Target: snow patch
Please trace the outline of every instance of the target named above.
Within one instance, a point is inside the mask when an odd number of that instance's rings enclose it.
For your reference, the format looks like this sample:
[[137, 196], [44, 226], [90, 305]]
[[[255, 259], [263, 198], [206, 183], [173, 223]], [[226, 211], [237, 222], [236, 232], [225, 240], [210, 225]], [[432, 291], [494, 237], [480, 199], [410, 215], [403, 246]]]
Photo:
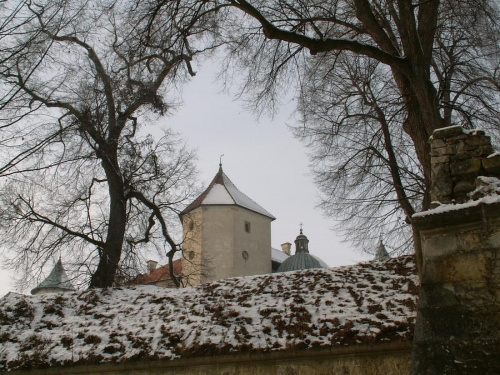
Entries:
[[205, 198], [201, 204], [235, 204], [235, 202], [230, 195], [224, 185], [218, 184], [214, 184], [214, 185]]
[[438, 206], [432, 209], [414, 214], [413, 217], [422, 217], [453, 211], [460, 210], [480, 205], [481, 204], [494, 204], [500, 202], [500, 181], [498, 178], [494, 177], [479, 176], [476, 180], [476, 189], [468, 194], [471, 200], [461, 204], [449, 203], [451, 204], [442, 204], [439, 202], [433, 202], [433, 204], [438, 204]]

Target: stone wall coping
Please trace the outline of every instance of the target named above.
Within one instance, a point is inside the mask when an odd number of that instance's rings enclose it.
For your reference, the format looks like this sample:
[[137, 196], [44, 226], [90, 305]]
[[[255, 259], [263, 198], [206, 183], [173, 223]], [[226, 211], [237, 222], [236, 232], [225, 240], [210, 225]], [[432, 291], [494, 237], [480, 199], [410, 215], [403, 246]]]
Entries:
[[454, 125], [442, 128], [434, 130], [433, 135], [432, 133], [431, 139], [439, 139], [452, 137], [457, 136], [463, 134], [470, 134], [485, 135], [485, 131], [478, 129], [470, 129], [472, 130], [465, 129], [460, 125]]
[[500, 220], [500, 196], [488, 196], [475, 201], [471, 201], [466, 203], [453, 205], [446, 205], [446, 208], [438, 207], [434, 209], [417, 213], [412, 216], [412, 224], [418, 229], [432, 229], [442, 227], [454, 227], [473, 222], [484, 222], [492, 220]]
[[96, 365], [57, 367], [42, 369], [12, 371], [11, 373], [17, 375], [57, 375], [66, 375], [119, 373], [146, 374], [150, 371], [157, 373], [163, 369], [173, 370], [177, 368], [230, 364], [239, 365], [256, 363], [291, 362], [306, 360], [326, 360], [333, 357], [368, 356], [410, 354], [412, 349], [412, 343], [407, 341], [385, 343], [375, 343], [371, 345], [359, 345], [342, 347], [299, 350], [290, 350], [262, 353], [237, 353], [230, 355], [218, 355], [203, 357], [132, 362]]

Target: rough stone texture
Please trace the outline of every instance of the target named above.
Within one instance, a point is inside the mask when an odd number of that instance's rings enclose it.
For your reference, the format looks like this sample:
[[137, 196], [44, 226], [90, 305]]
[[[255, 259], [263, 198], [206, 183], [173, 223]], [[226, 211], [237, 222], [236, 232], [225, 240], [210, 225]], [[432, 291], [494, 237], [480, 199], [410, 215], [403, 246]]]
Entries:
[[487, 173], [491, 175], [500, 175], [500, 153], [495, 155], [494, 156], [483, 159], [482, 160], [482, 166]]
[[[414, 336], [411, 374], [415, 375], [476, 374], [486, 375], [500, 374], [500, 203], [493, 200], [489, 203], [481, 202], [475, 205], [450, 206], [450, 210], [439, 210], [423, 215], [415, 215], [413, 220], [415, 239], [420, 241], [423, 261], [417, 321]], [[478, 176], [500, 177], [500, 156], [487, 157], [492, 151], [489, 138], [481, 131], [465, 133], [461, 128], [453, 127], [435, 132], [431, 140], [432, 186], [432, 199], [444, 203], [456, 202], [461, 203], [471, 199], [470, 194], [481, 182], [481, 178], [474, 181]], [[448, 151], [454, 148], [458, 152], [451, 156]]]
[[[409, 373], [411, 357], [411, 350], [409, 345], [389, 345], [379, 344], [375, 346], [359, 347], [354, 350], [350, 348], [341, 348], [333, 350], [314, 350], [297, 352], [254, 354], [236, 354], [229, 356], [216, 356], [208, 358], [194, 358], [186, 360], [166, 361], [153, 361], [147, 362], [61, 368], [37, 369], [35, 374], [44, 375], [57, 375], [98, 374], [117, 375], [122, 374], [139, 375], [267, 375], [271, 374], [284, 375], [337, 375], [341, 374], [358, 375], [400, 375]], [[33, 371], [14, 371], [13, 374], [33, 374]]]
[[[420, 231], [423, 253], [423, 263], [422, 280], [413, 347], [412, 375], [437, 374], [500, 374], [500, 220], [499, 215], [500, 205], [496, 204], [497, 213], [493, 216], [485, 216], [473, 223], [464, 219], [463, 225], [447, 226], [433, 227], [425, 221], [431, 221], [431, 217], [423, 217], [415, 219], [415, 224]], [[439, 215], [432, 215], [432, 223], [437, 222]], [[466, 218], [476, 216], [464, 214]]]
[[449, 203], [453, 202], [462, 203], [468, 200], [468, 193], [474, 190], [474, 181], [479, 176], [494, 176], [500, 174], [500, 155], [489, 157], [493, 152], [490, 139], [484, 132], [479, 130], [471, 131], [466, 131], [459, 126], [453, 126], [435, 131], [431, 140], [431, 171], [432, 177], [431, 200], [443, 203]]

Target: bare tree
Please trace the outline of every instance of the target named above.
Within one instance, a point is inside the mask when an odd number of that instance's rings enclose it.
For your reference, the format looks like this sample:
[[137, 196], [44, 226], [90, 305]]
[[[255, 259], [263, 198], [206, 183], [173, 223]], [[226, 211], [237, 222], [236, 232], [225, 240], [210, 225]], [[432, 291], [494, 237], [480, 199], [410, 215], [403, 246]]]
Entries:
[[164, 114], [170, 107], [164, 99], [166, 93], [175, 91], [178, 83], [195, 74], [191, 65], [193, 57], [211, 49], [211, 32], [204, 20], [206, 4], [195, 1], [174, 1], [165, 3], [152, 24], [147, 4], [124, 1], [87, 1], [60, 0], [37, 3], [28, 2], [7, 22], [13, 31], [0, 55], [0, 69], [5, 96], [0, 144], [3, 160], [0, 169], [2, 178], [2, 228], [15, 252], [14, 265], [31, 271], [59, 251], [67, 252], [90, 278], [90, 287], [112, 286], [118, 269], [134, 263], [143, 245], [154, 244], [166, 252], [170, 262], [180, 246], [169, 233], [168, 224], [184, 202], [194, 194], [194, 156], [169, 131], [158, 142], [146, 135], [143, 128], [153, 113]]
[[409, 218], [420, 209], [425, 184], [420, 166], [412, 149], [411, 140], [402, 130], [400, 126], [404, 112], [404, 105], [391, 80], [386, 80], [388, 70], [378, 62], [367, 59], [353, 59], [348, 53], [338, 58], [335, 70], [327, 69], [321, 64], [310, 68], [307, 78], [310, 82], [303, 90], [299, 99], [299, 111], [303, 123], [293, 128], [293, 133], [306, 144], [310, 151], [311, 167], [317, 185], [322, 193], [320, 206], [327, 215], [337, 220], [339, 229], [343, 231], [346, 238], [357, 247], [372, 253], [374, 240], [382, 233], [386, 244], [399, 253], [411, 249], [411, 229]]
[[[231, 0], [226, 2], [242, 12], [228, 12], [228, 23], [233, 25], [230, 34], [233, 41], [231, 55], [239, 68], [246, 68], [248, 75], [241, 91], [253, 94], [253, 102], [256, 107], [263, 107], [290, 82], [290, 74], [296, 74], [299, 90], [308, 86], [310, 77], [307, 73], [310, 65], [324, 64], [325, 68], [335, 70], [339, 57], [347, 53], [354, 57], [371, 59], [386, 66], [388, 74], [399, 94], [405, 112], [400, 125], [412, 141], [415, 154], [421, 166], [425, 184], [423, 207], [429, 208], [430, 161], [428, 140], [434, 130], [463, 120], [458, 114], [459, 108], [467, 108], [474, 90], [487, 90], [491, 95], [492, 101], [476, 98], [473, 111], [466, 112], [476, 120], [493, 108], [498, 90], [497, 60], [498, 56], [498, 10], [494, 1], [446, 1], [376, 0], [260, 1]], [[460, 81], [460, 73], [450, 70], [444, 52], [447, 48], [453, 55], [452, 67], [468, 73], [467, 84], [462, 81], [462, 91], [448, 91], [455, 98], [445, 102], [446, 85]], [[459, 44], [462, 52], [454, 50]], [[455, 28], [460, 28], [460, 38]], [[461, 67], [466, 62], [469, 68]], [[470, 56], [476, 56], [472, 63]], [[436, 53], [442, 54], [438, 60]]]
[[400, 251], [411, 248], [411, 215], [417, 210], [430, 208], [430, 163], [428, 139], [434, 129], [455, 124], [492, 129], [498, 134], [499, 116], [499, 81], [498, 7], [495, 1], [414, 1], [372, 0], [262, 1], [228, 0], [226, 8], [228, 49], [226, 72], [240, 74], [243, 68], [247, 74], [240, 91], [254, 110], [273, 109], [284, 92], [296, 87], [301, 123], [293, 132], [310, 147], [313, 171], [322, 194], [321, 206], [328, 215], [340, 220], [340, 226], [354, 243], [366, 248], [380, 232], [391, 237], [392, 245]]

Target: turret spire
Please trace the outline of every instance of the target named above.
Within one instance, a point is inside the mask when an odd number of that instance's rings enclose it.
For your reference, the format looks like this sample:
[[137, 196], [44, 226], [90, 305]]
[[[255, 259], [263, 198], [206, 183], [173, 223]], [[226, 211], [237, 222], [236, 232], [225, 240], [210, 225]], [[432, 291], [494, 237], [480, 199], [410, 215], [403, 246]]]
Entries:
[[303, 234], [303, 224], [301, 221], [300, 226], [300, 233], [296, 238], [295, 242], [296, 248], [296, 254], [301, 253], [309, 253], [308, 246], [309, 241], [307, 237]]
[[224, 155], [225, 154], [221, 154], [220, 157], [220, 162], [219, 165], [221, 171], [222, 169], [222, 158]]

